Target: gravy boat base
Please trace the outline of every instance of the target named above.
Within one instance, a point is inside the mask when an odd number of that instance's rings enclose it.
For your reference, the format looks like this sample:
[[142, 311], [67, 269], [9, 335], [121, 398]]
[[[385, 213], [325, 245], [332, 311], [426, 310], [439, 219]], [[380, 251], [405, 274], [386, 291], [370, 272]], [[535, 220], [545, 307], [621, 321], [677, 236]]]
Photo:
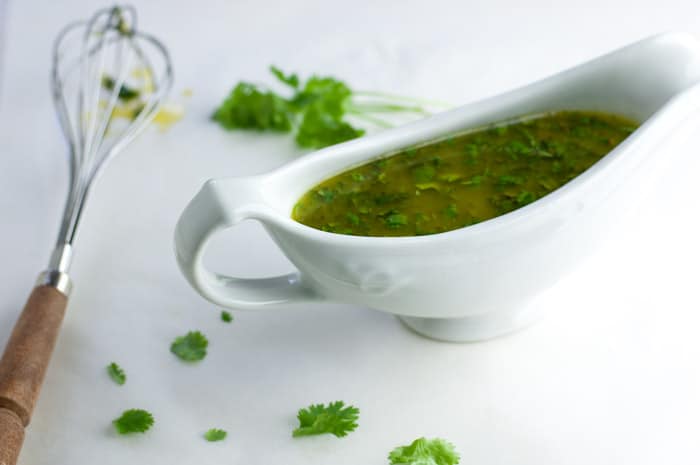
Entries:
[[546, 309], [535, 302], [532, 302], [523, 306], [500, 313], [491, 313], [459, 318], [434, 318], [398, 316], [399, 321], [415, 333], [433, 340], [464, 343], [473, 342], [481, 342], [510, 334], [525, 328], [537, 322], [547, 314]]

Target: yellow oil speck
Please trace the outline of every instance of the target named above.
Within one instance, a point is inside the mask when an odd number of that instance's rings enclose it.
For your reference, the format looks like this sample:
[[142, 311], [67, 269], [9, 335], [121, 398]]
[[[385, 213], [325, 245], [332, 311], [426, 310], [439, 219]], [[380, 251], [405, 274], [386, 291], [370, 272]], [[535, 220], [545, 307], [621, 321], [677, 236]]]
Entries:
[[131, 120], [135, 119], [136, 113], [136, 108], [129, 106], [115, 106], [112, 114], [112, 118], [123, 118]]
[[170, 128], [175, 123], [182, 119], [184, 115], [184, 108], [181, 104], [173, 103], [164, 103], [153, 118], [153, 122], [158, 125], [161, 130], [164, 131]]
[[131, 76], [136, 79], [140, 79], [142, 81], [142, 85], [140, 89], [145, 94], [154, 92], [153, 77], [149, 69], [144, 67], [136, 67], [131, 72]]
[[193, 89], [189, 88], [185, 88], [184, 90], [183, 88], [181, 95], [188, 98], [192, 96], [193, 94]]

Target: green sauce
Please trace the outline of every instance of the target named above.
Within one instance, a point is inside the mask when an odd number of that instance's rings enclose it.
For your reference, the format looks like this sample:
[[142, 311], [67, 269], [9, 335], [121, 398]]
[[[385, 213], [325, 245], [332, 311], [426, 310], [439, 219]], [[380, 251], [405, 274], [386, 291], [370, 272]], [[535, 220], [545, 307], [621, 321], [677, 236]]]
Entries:
[[507, 213], [541, 198], [580, 174], [609, 152], [638, 127], [637, 123], [616, 115], [591, 112], [565, 111], [525, 117], [469, 131], [399, 151], [337, 175], [319, 184], [305, 194], [294, 207], [292, 214], [294, 220], [320, 230], [343, 234], [367, 236], [411, 236], [439, 233], [467, 226]]

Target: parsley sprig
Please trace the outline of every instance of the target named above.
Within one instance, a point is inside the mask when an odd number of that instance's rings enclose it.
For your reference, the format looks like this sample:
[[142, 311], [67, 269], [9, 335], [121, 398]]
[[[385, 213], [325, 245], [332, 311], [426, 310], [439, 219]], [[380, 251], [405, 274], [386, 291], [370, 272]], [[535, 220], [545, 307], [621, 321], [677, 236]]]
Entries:
[[322, 404], [316, 404], [312, 405], [307, 408], [299, 410], [297, 417], [300, 423], [299, 427], [293, 431], [293, 437], [316, 435], [328, 433], [339, 437], [343, 437], [357, 428], [357, 421], [359, 417], [359, 409], [352, 406], [345, 406], [343, 401], [330, 402], [326, 407]]
[[360, 119], [375, 126], [390, 127], [390, 123], [376, 115], [391, 113], [412, 113], [426, 116], [429, 112], [420, 104], [428, 102], [375, 92], [355, 92], [344, 82], [333, 77], [311, 76], [303, 85], [297, 74], [287, 74], [272, 65], [269, 70], [277, 80], [288, 87], [288, 95], [283, 96], [265, 87], [247, 82], [239, 82], [212, 116], [225, 129], [252, 129], [285, 133], [294, 131], [296, 143], [301, 147], [320, 148], [359, 137], [365, 133], [365, 129], [354, 126], [350, 119]]

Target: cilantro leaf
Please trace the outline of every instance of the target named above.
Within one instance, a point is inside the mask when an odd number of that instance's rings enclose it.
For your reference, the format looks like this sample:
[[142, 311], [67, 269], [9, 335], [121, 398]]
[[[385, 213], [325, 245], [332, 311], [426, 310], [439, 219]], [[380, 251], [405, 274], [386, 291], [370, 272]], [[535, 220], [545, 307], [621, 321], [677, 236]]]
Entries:
[[270, 68], [271, 73], [280, 81], [296, 90], [299, 86], [299, 79], [297, 75], [293, 74], [285, 75], [280, 69], [273, 65], [271, 65]]
[[298, 144], [303, 147], [314, 148], [321, 148], [356, 138], [361, 136], [366, 132], [362, 129], [356, 128], [344, 121], [334, 117], [315, 106], [306, 111], [295, 139]]
[[200, 331], [190, 331], [184, 336], [177, 337], [172, 343], [170, 348], [171, 352], [177, 356], [182, 360], [187, 361], [198, 361], [203, 359], [207, 353], [208, 340]]
[[223, 312], [222, 310], [220, 317], [223, 322], [229, 323], [233, 321], [233, 315], [229, 312], [224, 310]]
[[211, 428], [213, 429], [208, 430], [204, 435], [204, 437], [207, 441], [212, 442], [220, 441], [226, 438], [227, 434], [227, 432], [221, 429]]
[[131, 409], [126, 411], [118, 418], [113, 421], [113, 425], [119, 434], [143, 433], [150, 429], [154, 422], [152, 414], [144, 410], [138, 409]]
[[114, 361], [107, 366], [107, 371], [110, 377], [116, 384], [120, 385], [124, 385], [126, 380], [126, 375], [123, 369], [118, 365]]
[[453, 445], [446, 441], [438, 438], [432, 439], [418, 438], [409, 445], [396, 447], [389, 455], [390, 464], [395, 465], [455, 465], [459, 463], [460, 458]]
[[330, 77], [323, 77], [313, 76], [307, 82], [303, 90], [294, 97], [291, 102], [296, 108], [302, 109], [313, 105], [317, 110], [327, 114], [330, 118], [338, 120], [344, 116], [346, 110], [345, 106], [352, 93], [349, 87], [343, 82]]
[[355, 430], [358, 426], [357, 421], [359, 414], [359, 409], [352, 406], [345, 407], [343, 400], [329, 403], [326, 407], [322, 404], [315, 404], [310, 406], [305, 409], [300, 409], [297, 416], [301, 425], [293, 431], [293, 437], [308, 436], [329, 433], [338, 437], [342, 437]]
[[248, 129], [269, 130], [283, 132], [289, 132], [292, 127], [290, 105], [286, 100], [269, 91], [265, 92], [261, 90], [253, 84], [241, 82], [234, 88], [229, 96], [214, 113], [212, 118], [228, 130], [237, 128]]

